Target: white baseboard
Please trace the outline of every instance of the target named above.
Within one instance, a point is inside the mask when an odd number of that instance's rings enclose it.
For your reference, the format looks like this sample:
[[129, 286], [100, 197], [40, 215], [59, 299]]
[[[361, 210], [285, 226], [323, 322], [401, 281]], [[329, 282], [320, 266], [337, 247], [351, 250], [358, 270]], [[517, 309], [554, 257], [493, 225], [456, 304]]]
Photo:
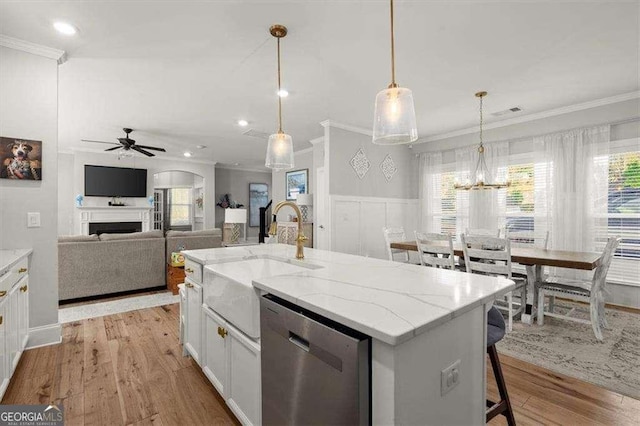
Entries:
[[55, 323], [42, 326], [30, 328], [29, 331], [29, 338], [26, 349], [31, 349], [39, 347], [57, 344], [61, 343], [62, 340], [61, 335], [61, 323]]

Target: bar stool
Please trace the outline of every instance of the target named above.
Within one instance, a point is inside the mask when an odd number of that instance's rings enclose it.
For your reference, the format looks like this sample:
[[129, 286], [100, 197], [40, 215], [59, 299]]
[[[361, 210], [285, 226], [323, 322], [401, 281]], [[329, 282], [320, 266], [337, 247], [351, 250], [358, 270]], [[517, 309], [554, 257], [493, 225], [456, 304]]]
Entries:
[[487, 399], [486, 423], [487, 423], [496, 416], [501, 414], [505, 416], [509, 426], [515, 426], [516, 424], [512, 408], [507, 391], [497, 351], [495, 344], [504, 338], [506, 328], [504, 320], [498, 309], [494, 306], [488, 312], [487, 345], [487, 350], [492, 366], [492, 368], [499, 392], [500, 398], [500, 402], [493, 402]]

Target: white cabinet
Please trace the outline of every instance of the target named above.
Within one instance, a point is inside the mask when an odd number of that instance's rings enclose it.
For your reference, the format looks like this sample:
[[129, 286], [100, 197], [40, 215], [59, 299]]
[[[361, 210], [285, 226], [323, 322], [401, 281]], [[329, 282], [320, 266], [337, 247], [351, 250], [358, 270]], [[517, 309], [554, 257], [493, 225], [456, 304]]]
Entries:
[[202, 289], [201, 285], [195, 283], [187, 278], [185, 281], [186, 305], [186, 318], [184, 334], [184, 346], [188, 352], [199, 365], [201, 365], [200, 353], [201, 347], [201, 317], [202, 295]]
[[29, 279], [26, 275], [18, 284], [19, 288], [18, 299], [18, 344], [21, 353], [25, 348], [28, 342], [29, 334], [28, 336], [29, 324], [29, 289], [28, 285]]
[[0, 300], [0, 400], [8, 386], [10, 378], [9, 359], [6, 342], [7, 326], [6, 318], [7, 320], [6, 310], [7, 300]]
[[261, 366], [260, 345], [247, 337], [234, 327], [229, 327], [228, 342], [228, 383], [225, 397], [230, 408], [243, 424], [261, 425]]
[[226, 390], [228, 370], [227, 365], [227, 352], [228, 332], [225, 328], [226, 322], [209, 308], [203, 306], [202, 310], [203, 314], [203, 336], [202, 340], [203, 344], [203, 358], [202, 365], [203, 371], [220, 394], [224, 396]]
[[243, 425], [261, 425], [261, 370], [260, 347], [258, 343], [249, 338], [206, 306], [203, 306], [202, 365], [203, 371]]

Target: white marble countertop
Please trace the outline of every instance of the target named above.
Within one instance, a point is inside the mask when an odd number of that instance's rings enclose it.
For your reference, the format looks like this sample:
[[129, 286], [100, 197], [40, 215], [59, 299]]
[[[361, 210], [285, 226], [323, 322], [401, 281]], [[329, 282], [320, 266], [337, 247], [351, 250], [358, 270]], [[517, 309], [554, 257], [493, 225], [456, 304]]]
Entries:
[[4, 250], [0, 250], [0, 276], [4, 275], [8, 270], [20, 260], [24, 257], [32, 253], [32, 249], [6, 249]]
[[276, 244], [236, 247], [184, 251], [185, 256], [203, 265], [262, 257], [270, 257], [289, 260], [293, 264], [308, 264], [321, 267], [300, 272], [257, 279], [252, 282], [254, 287], [312, 311], [392, 345], [397, 345], [492, 300], [514, 288], [514, 282], [508, 279], [476, 275], [332, 252], [305, 248], [305, 259], [301, 261], [295, 259], [295, 246]]

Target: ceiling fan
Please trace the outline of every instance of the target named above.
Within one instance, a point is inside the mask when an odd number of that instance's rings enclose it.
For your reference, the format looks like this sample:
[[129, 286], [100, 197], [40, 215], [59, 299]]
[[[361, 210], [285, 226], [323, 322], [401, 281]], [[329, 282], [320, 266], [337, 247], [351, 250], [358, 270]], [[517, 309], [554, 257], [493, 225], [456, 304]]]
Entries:
[[136, 145], [136, 141], [128, 137], [133, 130], [129, 128], [122, 128], [125, 133], [125, 138], [118, 138], [119, 144], [114, 142], [110, 142], [91, 140], [82, 139], [83, 142], [102, 143], [104, 144], [117, 145], [113, 147], [105, 150], [106, 151], [114, 151], [120, 149], [122, 149], [126, 151], [133, 150], [143, 154], [149, 157], [155, 156], [156, 155], [146, 150], [151, 150], [163, 152], [167, 152], [164, 148], [152, 147], [153, 146]]

